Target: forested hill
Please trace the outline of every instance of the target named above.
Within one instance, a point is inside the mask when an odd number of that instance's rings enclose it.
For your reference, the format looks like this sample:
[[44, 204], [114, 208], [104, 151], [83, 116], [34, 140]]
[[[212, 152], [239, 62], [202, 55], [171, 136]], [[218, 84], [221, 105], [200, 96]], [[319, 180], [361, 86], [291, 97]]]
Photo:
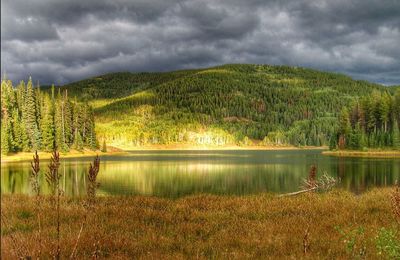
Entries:
[[62, 86], [70, 96], [75, 96], [80, 100], [88, 100], [95, 108], [97, 134], [100, 140], [104, 139], [110, 146], [129, 147], [139, 145], [181, 143], [222, 145], [227, 144], [247, 144], [255, 140], [263, 140], [263, 144], [324, 145], [329, 145], [329, 139], [337, 132], [339, 111], [345, 106], [351, 108], [357, 101], [372, 94], [393, 96], [395, 89], [363, 81], [356, 81], [345, 75], [323, 72], [304, 68], [281, 66], [255, 65], [224, 65], [211, 68], [160, 73], [116, 73], [104, 75]]

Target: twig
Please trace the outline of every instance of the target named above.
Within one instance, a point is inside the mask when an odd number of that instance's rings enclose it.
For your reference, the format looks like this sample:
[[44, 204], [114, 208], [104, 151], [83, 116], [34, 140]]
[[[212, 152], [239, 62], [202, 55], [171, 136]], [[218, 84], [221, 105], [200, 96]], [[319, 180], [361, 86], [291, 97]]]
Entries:
[[78, 245], [81, 235], [82, 232], [87, 219], [86, 215], [85, 214], [85, 218], [81, 225], [81, 227], [77, 237], [77, 239], [72, 252], [70, 256], [70, 259], [74, 259], [75, 257], [75, 253], [76, 255]]
[[318, 187], [313, 187], [313, 188], [302, 190], [296, 192], [281, 194], [277, 196], [280, 197], [292, 196], [304, 193], [313, 191], [318, 189]]

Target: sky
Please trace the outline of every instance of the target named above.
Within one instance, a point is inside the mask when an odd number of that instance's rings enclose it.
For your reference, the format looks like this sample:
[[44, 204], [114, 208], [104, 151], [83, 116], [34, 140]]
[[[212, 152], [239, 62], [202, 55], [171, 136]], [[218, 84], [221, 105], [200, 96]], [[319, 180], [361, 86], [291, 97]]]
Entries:
[[187, 0], [1, 0], [1, 73], [15, 82], [26, 79], [30, 76], [41, 84], [63, 84], [106, 73], [122, 71], [138, 72], [147, 71], [168, 71], [180, 69], [198, 68], [230, 63], [249, 63], [299, 66], [348, 74], [356, 79], [361, 79], [388, 85], [400, 85], [400, 0]]

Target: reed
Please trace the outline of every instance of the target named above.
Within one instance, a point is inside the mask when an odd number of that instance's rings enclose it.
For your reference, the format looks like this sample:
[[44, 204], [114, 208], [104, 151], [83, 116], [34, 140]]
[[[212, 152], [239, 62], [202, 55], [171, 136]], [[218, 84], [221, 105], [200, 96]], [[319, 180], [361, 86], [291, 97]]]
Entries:
[[39, 157], [37, 151], [36, 151], [33, 157], [33, 161], [31, 163], [31, 168], [30, 181], [32, 188], [33, 191], [36, 196], [39, 196], [40, 194], [39, 176], [40, 168], [40, 162]]
[[97, 181], [97, 176], [99, 172], [100, 162], [99, 156], [97, 155], [94, 160], [92, 165], [92, 163], [90, 163], [90, 164], [87, 176], [88, 181], [87, 188], [87, 202], [89, 206], [93, 206], [95, 202], [96, 192], [100, 184]]
[[54, 254], [55, 259], [60, 259], [61, 252], [60, 241], [60, 201], [61, 191], [59, 182], [61, 177], [61, 175], [59, 172], [60, 161], [60, 157], [59, 152], [55, 149], [52, 154], [48, 167], [48, 171], [46, 174], [46, 180], [49, 185], [51, 189], [52, 199], [55, 204], [55, 209], [57, 214], [56, 217], [56, 234], [57, 238], [56, 251]]
[[33, 161], [31, 163], [31, 173], [30, 178], [31, 186], [36, 198], [35, 205], [35, 209], [37, 217], [38, 223], [38, 246], [39, 244], [37, 257], [40, 259], [41, 258], [42, 246], [41, 225], [41, 208], [40, 187], [39, 179], [40, 167], [40, 161], [38, 153], [36, 151], [33, 157]]

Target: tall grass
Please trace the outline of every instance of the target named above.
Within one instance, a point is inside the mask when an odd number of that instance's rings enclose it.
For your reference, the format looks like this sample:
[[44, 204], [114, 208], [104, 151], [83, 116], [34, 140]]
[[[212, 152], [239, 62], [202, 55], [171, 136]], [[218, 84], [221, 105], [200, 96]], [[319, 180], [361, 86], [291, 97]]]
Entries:
[[[342, 236], [334, 227], [339, 225], [346, 234], [363, 226], [364, 233], [357, 237], [358, 244], [366, 247], [365, 258], [370, 259], [379, 259], [375, 238], [383, 227], [388, 230], [400, 227], [395, 222], [389, 197], [392, 192], [392, 188], [378, 189], [359, 195], [334, 190], [326, 193], [305, 193], [301, 195], [281, 198], [268, 194], [241, 196], [224, 196], [202, 195], [190, 196], [178, 199], [166, 199], [142, 196], [98, 197], [95, 205], [96, 211], [93, 220], [87, 222], [82, 232], [74, 259], [90, 259], [94, 254], [100, 258], [121, 259], [188, 259], [192, 258], [211, 259], [353, 259], [353, 252], [348, 252]], [[64, 231], [61, 236], [62, 258], [68, 258], [73, 250], [85, 210], [81, 205], [87, 198], [70, 198], [62, 197], [62, 226]], [[50, 200], [44, 200], [43, 205], [43, 253], [44, 258], [52, 252], [52, 236], [55, 225], [54, 220], [55, 213]], [[3, 196], [2, 207], [9, 216], [17, 216], [22, 210], [29, 211], [34, 209], [33, 198], [17, 195], [15, 196]], [[26, 241], [29, 249], [38, 248], [34, 238], [37, 226], [26, 230], [22, 224], [30, 220], [13, 217], [9, 221], [10, 226], [16, 227], [12, 234], [18, 235]], [[11, 241], [8, 230], [3, 238], [4, 242], [2, 247], [3, 259], [10, 258]], [[400, 238], [397, 232], [396, 239]]]
[[[70, 256], [71, 259], [76, 258], [76, 254], [83, 230], [88, 221], [89, 217], [95, 215], [96, 190], [97, 190], [100, 184], [97, 181], [97, 176], [99, 172], [100, 164], [100, 160], [97, 154], [94, 160], [90, 165], [87, 174], [88, 183], [86, 187], [86, 201], [84, 202], [85, 212], [76, 240], [75, 244]], [[93, 258], [97, 258], [98, 254], [98, 241], [94, 245], [95, 249], [92, 255]]]
[[396, 217], [398, 222], [400, 223], [400, 181], [397, 181], [396, 185], [391, 195], [392, 206], [393, 208], [393, 212]]

